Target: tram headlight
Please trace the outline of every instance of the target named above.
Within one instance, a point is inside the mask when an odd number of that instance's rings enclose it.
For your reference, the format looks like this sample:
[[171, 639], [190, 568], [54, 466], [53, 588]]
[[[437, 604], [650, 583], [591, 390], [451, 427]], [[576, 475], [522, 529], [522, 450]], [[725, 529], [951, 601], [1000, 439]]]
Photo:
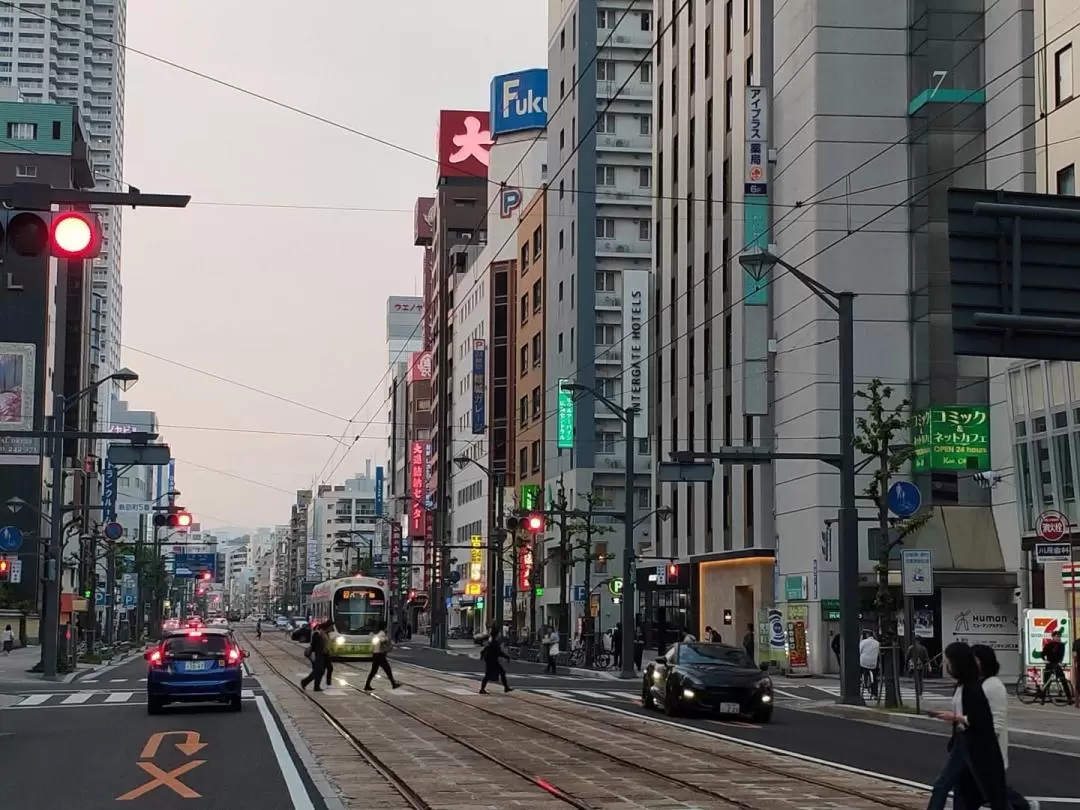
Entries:
[[339, 635], [334, 640], [335, 646], [342, 646], [345, 642], [344, 637]]

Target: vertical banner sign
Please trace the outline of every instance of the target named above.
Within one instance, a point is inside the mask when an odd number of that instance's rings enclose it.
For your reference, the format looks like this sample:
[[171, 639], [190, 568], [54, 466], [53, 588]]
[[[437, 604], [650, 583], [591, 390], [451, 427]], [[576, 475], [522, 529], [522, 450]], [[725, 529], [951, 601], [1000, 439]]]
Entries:
[[[769, 241], [768, 200], [769, 99], [767, 89], [759, 86], [746, 87], [746, 162], [744, 176], [744, 249], [767, 249]], [[743, 273], [744, 304], [763, 305], [768, 303], [767, 278], [756, 278], [744, 268]]]
[[575, 405], [571, 391], [566, 390], [565, 386], [570, 382], [566, 379], [560, 379], [557, 403], [557, 448], [562, 449], [572, 449], [574, 440], [574, 419]]
[[[434, 559], [434, 515], [430, 512], [425, 512], [424, 521], [425, 522], [423, 539], [425, 560], [425, 565], [433, 565]], [[425, 569], [425, 582], [429, 578]]]
[[[176, 491], [175, 472], [175, 459], [170, 459], [168, 467], [168, 477], [167, 492], [171, 493]], [[169, 498], [170, 504], [174, 500], [172, 495]]]
[[389, 585], [391, 593], [398, 593], [401, 589], [401, 576], [403, 572], [402, 563], [402, 531], [399, 524], [395, 523], [391, 525], [390, 538]]
[[117, 485], [116, 467], [110, 463], [106, 463], [103, 479], [102, 491], [103, 509], [104, 514], [103, 517], [105, 523], [116, 521]]
[[472, 367], [472, 434], [479, 435], [484, 434], [486, 427], [486, 340], [476, 338], [473, 342]]
[[623, 391], [622, 404], [624, 408], [636, 407], [635, 424], [635, 433], [638, 438], [649, 436], [649, 426], [647, 406], [649, 348], [648, 344], [649, 296], [651, 272], [646, 270], [630, 270], [624, 269], [622, 273], [624, 289], [623, 304], [623, 330], [629, 337], [624, 349], [623, 370]]
[[517, 591], [526, 593], [531, 591], [531, 585], [533, 569], [533, 557], [532, 540], [520, 548], [520, 553], [518, 572], [519, 579]]
[[384, 507], [384, 468], [378, 465], [375, 470], [375, 483], [374, 508], [376, 516], [382, 516]]
[[391, 530], [391, 539], [395, 531], [400, 539], [398, 589], [402, 604], [406, 600], [411, 586], [412, 570], [412, 547], [411, 538], [402, 535], [402, 528], [396, 521]]
[[481, 582], [483, 575], [483, 561], [484, 557], [483, 542], [483, 537], [480, 535], [472, 535], [470, 538], [471, 551], [470, 549], [470, 557], [469, 578], [471, 582]]
[[425, 445], [424, 441], [412, 441], [410, 451], [409, 473], [411, 494], [409, 504], [409, 536], [424, 536], [425, 530], [425, 524], [424, 520], [426, 512], [424, 506], [426, 481], [425, 468], [426, 462]]

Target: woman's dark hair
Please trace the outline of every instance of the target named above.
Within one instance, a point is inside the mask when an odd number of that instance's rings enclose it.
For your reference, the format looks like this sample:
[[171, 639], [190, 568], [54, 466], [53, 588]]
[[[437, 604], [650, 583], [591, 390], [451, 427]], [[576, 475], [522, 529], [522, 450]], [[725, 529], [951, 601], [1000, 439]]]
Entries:
[[976, 658], [970, 646], [964, 642], [955, 642], [945, 647], [944, 658], [949, 662], [951, 674], [959, 684], [963, 685], [979, 682], [979, 671]]
[[993, 649], [987, 645], [977, 644], [972, 647], [972, 651], [977, 661], [983, 678], [987, 678], [997, 676], [1000, 670], [1000, 665]]

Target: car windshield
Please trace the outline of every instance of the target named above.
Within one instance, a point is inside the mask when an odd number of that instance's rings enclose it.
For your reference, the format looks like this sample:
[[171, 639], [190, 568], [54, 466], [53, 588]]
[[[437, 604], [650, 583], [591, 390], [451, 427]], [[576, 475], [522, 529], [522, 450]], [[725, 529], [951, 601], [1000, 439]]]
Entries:
[[368, 635], [376, 633], [385, 613], [385, 595], [381, 589], [370, 587], [358, 587], [356, 588], [343, 588], [337, 591], [334, 600], [334, 624], [337, 632], [349, 635]]
[[166, 640], [164, 646], [165, 653], [174, 657], [189, 657], [195, 655], [208, 656], [221, 655], [226, 652], [228, 644], [224, 636], [216, 634], [202, 634], [195, 636], [189, 635], [172, 637]]
[[753, 668], [754, 664], [743, 650], [737, 647], [712, 644], [684, 644], [680, 646], [679, 657], [679, 663], [693, 665], [711, 665], [748, 668]]

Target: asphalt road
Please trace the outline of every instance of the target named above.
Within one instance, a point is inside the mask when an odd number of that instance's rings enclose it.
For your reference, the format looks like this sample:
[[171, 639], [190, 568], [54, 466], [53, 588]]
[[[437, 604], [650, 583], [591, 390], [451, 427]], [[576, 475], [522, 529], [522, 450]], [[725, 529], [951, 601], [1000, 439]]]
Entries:
[[[946, 738], [915, 730], [884, 726], [798, 710], [793, 706], [804, 702], [778, 695], [772, 723], [760, 725], [747, 722], [687, 717], [670, 719], [657, 712], [646, 712], [640, 705], [640, 681], [599, 680], [563, 675], [557, 678], [536, 676], [543, 668], [515, 661], [507, 666], [512, 686], [635, 716], [648, 716], [775, 748], [866, 771], [925, 784], [932, 784], [944, 760]], [[1011, 746], [1010, 751], [1010, 779], [1019, 792], [1034, 797], [1065, 797], [1077, 800], [1068, 805], [1043, 802], [1046, 809], [1080, 804], [1080, 781], [1067, 776], [1078, 764], [1078, 758]], [[410, 650], [395, 649], [395, 659], [471, 679], [479, 678], [480, 661], [474, 657], [455, 656], [410, 645]], [[818, 700], [828, 697], [817, 691], [812, 696]], [[403, 669], [401, 677], [407, 680], [407, 670]]]
[[189, 808], [248, 810], [309, 810], [325, 807], [297, 759], [270, 706], [254, 679], [245, 679], [246, 696], [240, 714], [219, 706], [170, 706], [163, 715], [147, 716], [145, 704], [145, 663], [140, 659], [99, 675], [95, 673], [69, 684], [4, 685], [0, 699], [0, 758], [5, 776], [2, 791], [4, 807], [76, 807], [82, 810], [140, 806], [154, 809]]

